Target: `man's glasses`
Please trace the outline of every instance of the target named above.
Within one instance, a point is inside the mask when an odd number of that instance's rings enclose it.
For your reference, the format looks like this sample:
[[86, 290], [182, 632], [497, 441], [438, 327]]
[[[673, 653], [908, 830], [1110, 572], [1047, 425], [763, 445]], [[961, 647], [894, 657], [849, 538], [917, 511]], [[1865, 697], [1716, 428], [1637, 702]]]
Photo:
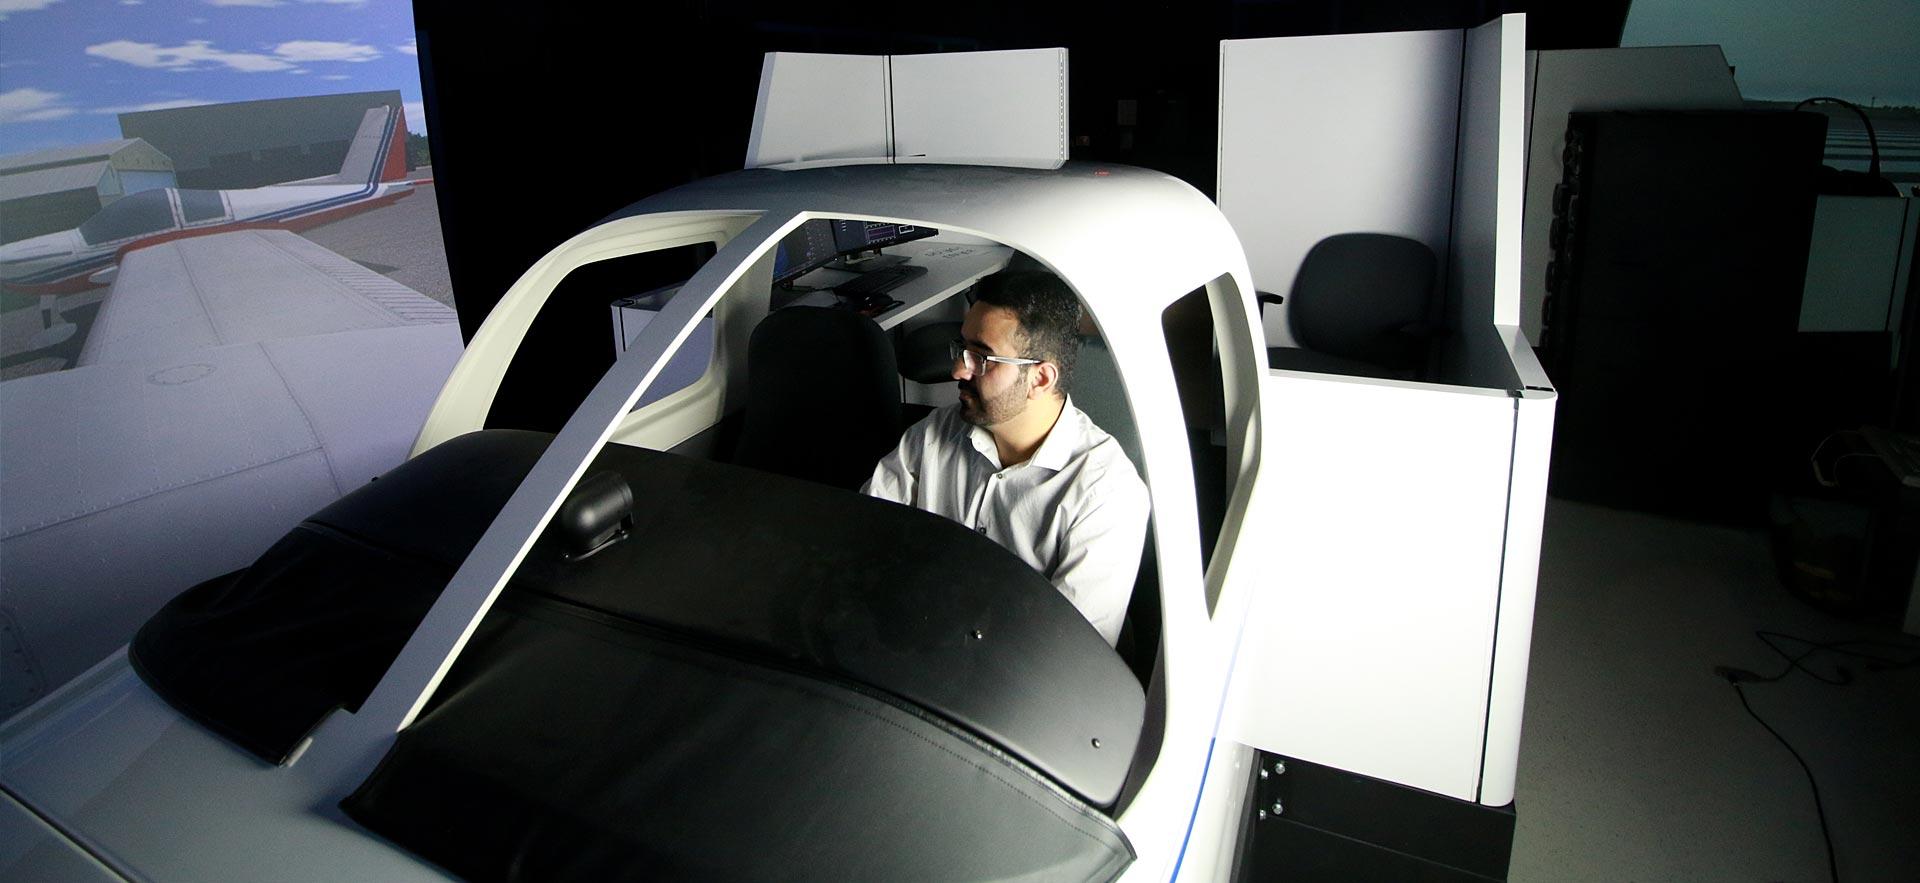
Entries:
[[954, 341], [949, 344], [950, 359], [962, 363], [969, 375], [982, 375], [992, 363], [1015, 365], [1032, 365], [1041, 364], [1044, 360], [981, 354], [966, 348], [962, 342]]

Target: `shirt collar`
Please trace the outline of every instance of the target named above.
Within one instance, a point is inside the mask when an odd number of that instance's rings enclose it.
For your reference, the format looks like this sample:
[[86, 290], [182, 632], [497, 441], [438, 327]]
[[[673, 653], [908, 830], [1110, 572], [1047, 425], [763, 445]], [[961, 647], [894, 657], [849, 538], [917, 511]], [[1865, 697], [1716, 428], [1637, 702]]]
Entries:
[[1066, 467], [1075, 452], [1081, 448], [1084, 435], [1084, 427], [1078, 410], [1074, 408], [1070, 397], [1066, 396], [1062, 410], [1054, 426], [1028, 463], [1057, 472]]
[[[1083, 422], [1069, 395], [1056, 422], [1033, 456], [1025, 463], [1057, 472], [1066, 467], [1074, 454], [1082, 445], [1085, 434]], [[1000, 461], [992, 432], [985, 427], [970, 426], [969, 438], [974, 448], [985, 457], [997, 469], [1007, 468]]]

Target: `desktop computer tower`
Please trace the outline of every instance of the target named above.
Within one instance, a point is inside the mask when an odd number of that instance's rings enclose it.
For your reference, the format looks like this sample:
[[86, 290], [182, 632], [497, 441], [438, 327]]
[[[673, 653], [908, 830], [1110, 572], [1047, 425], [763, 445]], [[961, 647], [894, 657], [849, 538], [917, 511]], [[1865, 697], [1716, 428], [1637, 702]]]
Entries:
[[1714, 520], [1755, 523], [1762, 521], [1769, 492], [1793, 452], [1784, 439], [1784, 371], [1798, 325], [1826, 121], [1820, 114], [1793, 112], [1717, 111], [1571, 113], [1562, 181], [1556, 191], [1541, 357], [1559, 393], [1549, 491], [1557, 497]]

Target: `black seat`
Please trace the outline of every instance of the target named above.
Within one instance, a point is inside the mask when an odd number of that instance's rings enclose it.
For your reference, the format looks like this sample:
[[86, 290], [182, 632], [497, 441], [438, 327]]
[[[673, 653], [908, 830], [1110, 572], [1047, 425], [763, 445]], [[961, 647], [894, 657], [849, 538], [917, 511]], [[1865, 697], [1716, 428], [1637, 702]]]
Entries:
[[[1388, 234], [1354, 233], [1330, 236], [1316, 244], [1305, 257], [1287, 301], [1289, 327], [1299, 346], [1269, 348], [1269, 364], [1275, 368], [1359, 376], [1413, 379], [1419, 376], [1427, 362], [1430, 341], [1438, 334], [1433, 299], [1437, 261], [1431, 249], [1416, 240]], [[1280, 301], [1268, 295], [1261, 297], [1262, 304]]]
[[901, 410], [895, 352], [886, 335], [873, 320], [851, 311], [817, 307], [791, 307], [771, 313], [754, 331], [749, 344], [746, 404], [743, 424], [733, 460], [737, 464], [849, 489], [857, 489], [870, 475], [877, 461], [898, 443]]

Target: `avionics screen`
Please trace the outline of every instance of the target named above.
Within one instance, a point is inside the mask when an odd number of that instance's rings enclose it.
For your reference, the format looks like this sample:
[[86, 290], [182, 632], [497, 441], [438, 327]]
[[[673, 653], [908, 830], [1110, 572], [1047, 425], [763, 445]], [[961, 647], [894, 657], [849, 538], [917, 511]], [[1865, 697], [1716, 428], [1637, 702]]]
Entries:
[[806, 222], [782, 239], [776, 248], [772, 282], [777, 285], [789, 282], [811, 270], [818, 268], [837, 256], [834, 224], [844, 223], [825, 219], [814, 219]]
[[844, 254], [883, 247], [889, 245], [930, 237], [939, 233], [935, 229], [917, 226], [855, 220], [833, 220], [832, 224], [834, 244], [837, 251]]

